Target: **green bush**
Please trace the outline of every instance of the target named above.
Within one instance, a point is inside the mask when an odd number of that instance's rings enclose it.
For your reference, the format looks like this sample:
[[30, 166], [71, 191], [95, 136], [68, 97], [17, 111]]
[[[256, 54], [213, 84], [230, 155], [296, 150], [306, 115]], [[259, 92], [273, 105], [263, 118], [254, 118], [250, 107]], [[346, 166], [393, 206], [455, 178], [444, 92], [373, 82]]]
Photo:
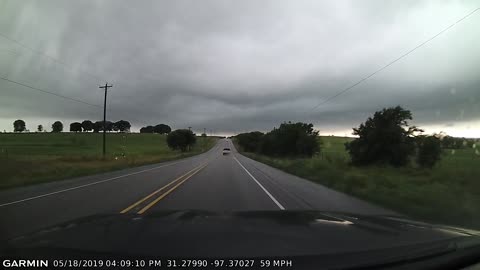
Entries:
[[174, 150], [178, 150], [178, 149], [184, 152], [190, 149], [195, 144], [196, 140], [196, 136], [191, 130], [185, 129], [179, 129], [169, 133], [167, 137], [167, 142], [168, 146]]
[[279, 128], [276, 128], [264, 135], [260, 149], [260, 152], [267, 155], [284, 157], [288, 156], [311, 157], [320, 150], [317, 138], [318, 136], [318, 131], [314, 131], [313, 124], [308, 124], [299, 122], [295, 123], [287, 122], [289, 123], [282, 123]]
[[259, 151], [261, 142], [264, 135], [263, 133], [258, 131], [253, 132], [238, 134], [236, 137], [238, 144], [242, 147], [244, 151], [251, 152], [255, 152]]
[[440, 139], [434, 136], [421, 136], [417, 137], [418, 147], [417, 164], [422, 167], [431, 168], [440, 160], [442, 151], [441, 147], [441, 143]]

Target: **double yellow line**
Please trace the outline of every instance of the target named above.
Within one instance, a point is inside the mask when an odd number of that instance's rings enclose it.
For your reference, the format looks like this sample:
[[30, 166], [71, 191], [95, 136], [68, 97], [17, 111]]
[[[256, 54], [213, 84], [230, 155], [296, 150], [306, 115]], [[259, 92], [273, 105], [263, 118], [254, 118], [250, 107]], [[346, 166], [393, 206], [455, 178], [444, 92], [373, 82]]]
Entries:
[[166, 189], [173, 185], [175, 185], [163, 193], [158, 197], [146, 205], [137, 212], [137, 214], [142, 214], [172, 192], [187, 180], [196, 174], [208, 165], [208, 162], [207, 162], [191, 170], [162, 187], [158, 189], [150, 194], [124, 209], [119, 213], [124, 214], [135, 208], [161, 192]]

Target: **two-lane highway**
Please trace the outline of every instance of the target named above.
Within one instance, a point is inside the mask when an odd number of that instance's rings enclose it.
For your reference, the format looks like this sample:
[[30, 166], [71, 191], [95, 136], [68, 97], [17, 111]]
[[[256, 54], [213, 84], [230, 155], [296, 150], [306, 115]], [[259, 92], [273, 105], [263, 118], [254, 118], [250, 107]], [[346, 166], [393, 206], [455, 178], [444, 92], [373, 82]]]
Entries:
[[[136, 213], [141, 215], [164, 210], [190, 209], [216, 211], [290, 210], [295, 209], [309, 209], [379, 215], [395, 215], [394, 212], [378, 207], [276, 169], [238, 154], [230, 140], [222, 139], [209, 152], [190, 158], [97, 175], [7, 190], [0, 192], [0, 241], [18, 236], [63, 222], [91, 215], [117, 213]], [[222, 150], [225, 146], [232, 149], [232, 153], [222, 156]]]

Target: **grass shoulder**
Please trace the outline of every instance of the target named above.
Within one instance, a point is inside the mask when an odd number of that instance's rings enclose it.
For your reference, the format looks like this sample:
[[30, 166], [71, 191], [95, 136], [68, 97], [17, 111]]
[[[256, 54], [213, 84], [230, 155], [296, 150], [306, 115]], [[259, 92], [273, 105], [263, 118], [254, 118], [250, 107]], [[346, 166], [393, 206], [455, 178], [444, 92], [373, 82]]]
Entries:
[[444, 152], [442, 159], [433, 169], [422, 169], [413, 165], [402, 168], [397, 168], [389, 166], [374, 166], [356, 167], [350, 165], [348, 155], [342, 146], [349, 138], [329, 137], [322, 137], [323, 145], [322, 152], [312, 158], [275, 158], [257, 154], [239, 151], [246, 156], [284, 171], [318, 183], [337, 190], [410, 216], [416, 219], [431, 222], [475, 228], [480, 228], [480, 181], [478, 181], [480, 156], [472, 149], [449, 150]]
[[31, 133], [29, 134], [0, 134], [0, 173], [2, 177], [0, 183], [0, 189], [10, 188], [59, 180], [128, 168], [184, 158], [199, 154], [208, 150], [215, 145], [217, 138], [209, 137], [198, 137], [197, 142], [191, 151], [187, 152], [174, 151], [168, 148], [165, 135], [153, 134], [115, 133], [107, 134], [107, 156], [104, 160], [101, 154], [102, 144], [102, 135], [97, 133]]

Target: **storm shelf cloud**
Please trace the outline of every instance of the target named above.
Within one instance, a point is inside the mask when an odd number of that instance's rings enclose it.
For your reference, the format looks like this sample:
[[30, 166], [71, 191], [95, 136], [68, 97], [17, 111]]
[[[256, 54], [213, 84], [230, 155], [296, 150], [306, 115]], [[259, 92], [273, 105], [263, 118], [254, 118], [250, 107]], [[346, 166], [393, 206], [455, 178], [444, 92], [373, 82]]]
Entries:
[[108, 115], [112, 120], [126, 119], [133, 123], [134, 131], [147, 124], [168, 123], [174, 128], [192, 127], [200, 133], [204, 128], [225, 134], [254, 130], [267, 131], [285, 121], [311, 122], [324, 134], [348, 134], [375, 111], [386, 107], [399, 105], [411, 110], [414, 116], [414, 124], [425, 127], [427, 132], [449, 132], [456, 136], [480, 137], [480, 30], [480, 11], [474, 14], [400, 60], [348, 91], [324, 104], [325, 100], [372, 73], [447, 27], [478, 7], [477, 1], [253, 1], [194, 1], [52, 1], [9, 0], [0, 2], [0, 77], [101, 106], [97, 108], [33, 90], [5, 80], [0, 80], [0, 130], [12, 130], [13, 120], [26, 119], [28, 129], [34, 130], [38, 124], [48, 125], [56, 120], [71, 121], [100, 120], [102, 116], [103, 92], [97, 87], [107, 81], [115, 86], [109, 90]]

